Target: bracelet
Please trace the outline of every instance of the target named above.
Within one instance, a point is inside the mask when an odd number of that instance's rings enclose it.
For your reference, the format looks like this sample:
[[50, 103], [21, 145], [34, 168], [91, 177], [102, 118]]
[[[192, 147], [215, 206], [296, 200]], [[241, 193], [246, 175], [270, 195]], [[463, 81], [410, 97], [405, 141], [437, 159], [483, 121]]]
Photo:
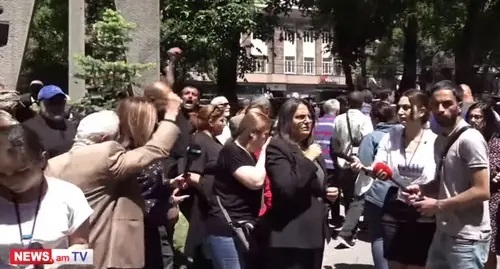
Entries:
[[438, 209], [441, 210], [442, 210], [442, 205], [441, 200], [436, 200], [435, 204]]

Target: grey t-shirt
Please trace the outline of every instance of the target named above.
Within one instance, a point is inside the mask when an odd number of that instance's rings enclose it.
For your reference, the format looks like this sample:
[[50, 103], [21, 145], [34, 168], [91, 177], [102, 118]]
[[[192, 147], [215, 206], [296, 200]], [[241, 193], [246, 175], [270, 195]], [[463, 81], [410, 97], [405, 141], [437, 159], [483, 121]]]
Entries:
[[[489, 169], [488, 152], [487, 144], [481, 133], [474, 129], [470, 128], [464, 132], [450, 148], [443, 163], [440, 182], [439, 199], [443, 199], [453, 197], [469, 189], [472, 184], [472, 169], [483, 168]], [[473, 240], [480, 240], [485, 238], [491, 233], [488, 200], [465, 208], [441, 212], [436, 215], [437, 229], [442, 232], [455, 237]], [[434, 153], [436, 162], [439, 160], [447, 143], [448, 137], [440, 135], [436, 140]], [[462, 120], [453, 132], [468, 124]]]

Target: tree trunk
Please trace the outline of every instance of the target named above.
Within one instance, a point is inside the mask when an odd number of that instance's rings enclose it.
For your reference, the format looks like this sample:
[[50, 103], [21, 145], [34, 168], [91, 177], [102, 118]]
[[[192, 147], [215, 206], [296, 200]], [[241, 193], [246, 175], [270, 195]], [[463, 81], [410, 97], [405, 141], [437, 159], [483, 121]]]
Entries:
[[464, 83], [469, 85], [473, 91], [478, 90], [475, 84], [475, 70], [474, 65], [476, 64], [479, 53], [478, 38], [481, 17], [482, 15], [482, 11], [487, 1], [485, 0], [475, 0], [469, 2], [467, 6], [467, 16], [463, 30], [455, 49], [455, 79], [458, 84]]
[[[402, 79], [399, 86], [399, 91], [403, 92], [407, 90], [412, 88], [416, 88], [417, 72], [417, 57], [418, 21], [415, 13], [409, 16], [408, 20], [404, 29], [404, 46], [403, 63], [404, 65]], [[414, 10], [415, 10], [415, 7], [409, 7]]]
[[218, 94], [226, 97], [231, 104], [237, 104], [238, 100], [236, 92], [237, 85], [238, 71], [238, 57], [240, 52], [240, 48], [239, 39], [240, 35], [238, 33], [237, 37], [236, 34], [228, 44], [231, 53], [225, 57], [220, 57], [217, 61], [217, 90]]
[[346, 84], [349, 91], [354, 91], [354, 83], [352, 75], [352, 69], [350, 60], [349, 60], [341, 55], [342, 67], [345, 77]]

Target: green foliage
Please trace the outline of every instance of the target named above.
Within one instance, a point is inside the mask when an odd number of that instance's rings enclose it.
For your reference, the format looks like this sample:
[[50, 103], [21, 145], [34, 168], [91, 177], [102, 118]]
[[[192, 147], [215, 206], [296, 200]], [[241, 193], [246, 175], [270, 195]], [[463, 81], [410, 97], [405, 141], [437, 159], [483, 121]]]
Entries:
[[[215, 80], [217, 71], [217, 60], [229, 58], [234, 51], [233, 40], [239, 38], [241, 33], [255, 33], [256, 37], [267, 39], [272, 32], [273, 19], [263, 13], [254, 0], [215, 0], [209, 1], [187, 0], [163, 0], [161, 47], [163, 56], [170, 47], [179, 47], [183, 49], [183, 58], [179, 65], [182, 72], [189, 79], [188, 71], [206, 75], [208, 79]], [[243, 74], [254, 69], [253, 61], [242, 43], [237, 52], [239, 56], [239, 73]]]
[[65, 88], [67, 81], [68, 59], [68, 0], [37, 0], [35, 5], [24, 62], [23, 61], [22, 75], [27, 81], [37, 79], [49, 83], [56, 84]]
[[109, 109], [113, 108], [120, 99], [133, 94], [131, 90], [132, 86], [136, 84], [136, 79], [140, 77], [140, 73], [155, 66], [152, 64], [148, 64], [126, 63], [125, 57], [131, 37], [130, 32], [137, 26], [128, 22], [116, 11], [107, 8], [102, 15], [102, 19], [92, 25], [92, 30], [90, 34], [90, 44], [93, 48], [92, 55], [85, 56], [81, 55], [74, 56], [81, 71], [76, 76], [86, 80], [87, 92], [81, 102], [82, 106], [90, 106], [94, 111], [103, 108]]

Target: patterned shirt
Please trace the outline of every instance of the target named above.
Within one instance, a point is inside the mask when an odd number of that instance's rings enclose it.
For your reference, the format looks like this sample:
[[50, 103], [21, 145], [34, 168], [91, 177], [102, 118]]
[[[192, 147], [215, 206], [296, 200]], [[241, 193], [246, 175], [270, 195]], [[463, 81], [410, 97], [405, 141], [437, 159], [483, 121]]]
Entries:
[[334, 169], [333, 162], [330, 155], [330, 142], [333, 135], [334, 128], [334, 124], [335, 116], [331, 115], [326, 115], [320, 118], [319, 118], [315, 128], [314, 133], [315, 142], [321, 146], [322, 150], [322, 156], [326, 163], [326, 169]]

